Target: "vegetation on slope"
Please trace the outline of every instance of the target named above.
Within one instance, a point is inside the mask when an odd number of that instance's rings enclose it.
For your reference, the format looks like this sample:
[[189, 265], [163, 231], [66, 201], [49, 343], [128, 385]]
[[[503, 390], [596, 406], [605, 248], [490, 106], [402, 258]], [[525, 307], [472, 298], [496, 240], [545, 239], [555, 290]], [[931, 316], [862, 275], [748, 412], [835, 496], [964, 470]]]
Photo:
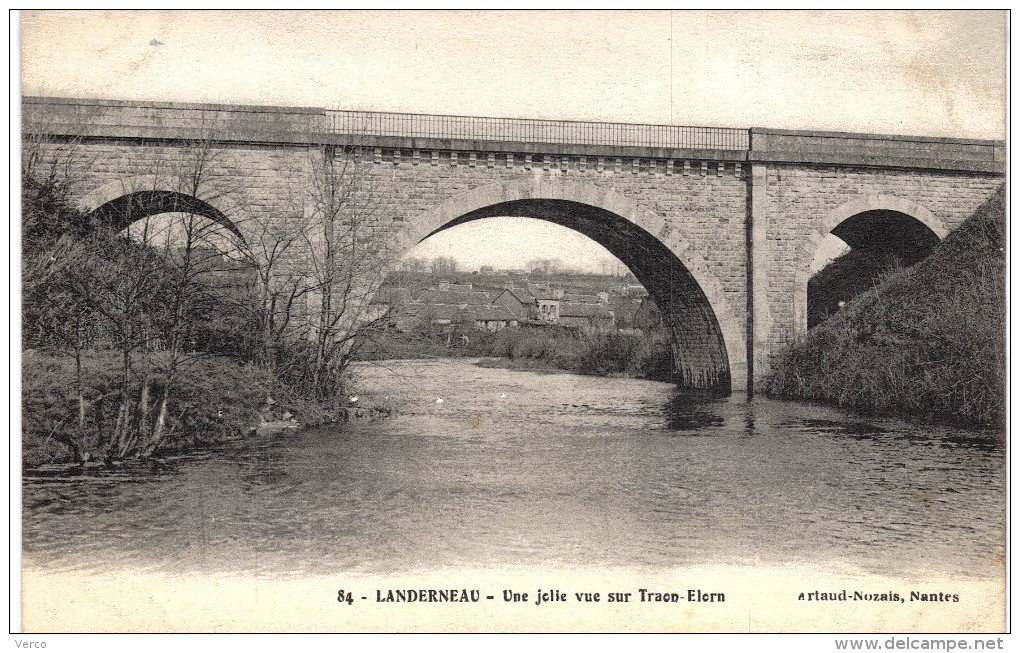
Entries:
[[[156, 456], [253, 431], [259, 424], [300, 419], [304, 424], [344, 419], [365, 409], [348, 410], [349, 363], [371, 321], [365, 320], [364, 285], [354, 281], [374, 278], [385, 265], [368, 233], [375, 207], [359, 191], [361, 169], [333, 157], [314, 173], [307, 189], [312, 210], [301, 220], [280, 219], [290, 211], [282, 204], [226, 226], [178, 198], [206, 196], [212, 187], [211, 162], [225, 151], [202, 139], [151, 166], [160, 172], [157, 197], [173, 196], [166, 203], [141, 187], [92, 212], [80, 212], [73, 198], [86, 188], [91, 162], [79, 149], [81, 142], [26, 133], [22, 145], [22, 259], [23, 445], [25, 464], [114, 462]], [[216, 195], [225, 199], [235, 190], [216, 184]], [[229, 232], [242, 226], [246, 237], [237, 238]]]
[[1000, 425], [1004, 423], [1006, 375], [1006, 325], [1005, 196], [1002, 188], [944, 241], [930, 257], [912, 267], [891, 273], [810, 332], [805, 340], [784, 351], [772, 361], [770, 374], [763, 382], [764, 393], [771, 397], [817, 400], [863, 410], [946, 419], [974, 425]]

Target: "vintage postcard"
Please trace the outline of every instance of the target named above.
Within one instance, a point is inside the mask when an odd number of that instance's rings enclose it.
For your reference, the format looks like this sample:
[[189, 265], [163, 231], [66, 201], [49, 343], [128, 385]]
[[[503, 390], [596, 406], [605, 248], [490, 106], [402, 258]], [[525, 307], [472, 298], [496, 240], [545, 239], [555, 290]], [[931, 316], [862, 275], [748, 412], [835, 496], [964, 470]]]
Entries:
[[26, 643], [46, 633], [443, 632], [872, 633], [880, 648], [900, 645], [886, 634], [962, 633], [973, 648], [1006, 629], [1006, 11], [584, 11], [137, 11], [21, 11], [20, 112], [20, 437], [13, 437], [15, 576]]

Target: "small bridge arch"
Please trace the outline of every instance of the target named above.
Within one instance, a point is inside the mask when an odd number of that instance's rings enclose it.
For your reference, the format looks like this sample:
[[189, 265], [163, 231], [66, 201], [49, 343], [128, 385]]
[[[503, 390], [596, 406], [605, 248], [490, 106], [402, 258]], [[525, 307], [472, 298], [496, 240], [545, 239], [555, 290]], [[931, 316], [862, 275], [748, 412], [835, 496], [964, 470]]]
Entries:
[[853, 248], [869, 245], [884, 238], [883, 229], [892, 228], [898, 240], [892, 245], [904, 247], [933, 247], [947, 235], [948, 231], [943, 222], [930, 210], [918, 203], [902, 197], [882, 194], [868, 194], [839, 205], [820, 218], [815, 229], [807, 236], [799, 257], [795, 281], [794, 304], [794, 333], [796, 340], [805, 337], [808, 327], [808, 284], [813, 274], [812, 265], [824, 238], [830, 234], [836, 235]]
[[119, 231], [138, 220], [165, 213], [190, 213], [204, 217], [219, 224], [244, 242], [244, 236], [240, 226], [245, 220], [245, 213], [237, 202], [230, 198], [230, 194], [208, 184], [195, 194], [185, 192], [176, 184], [153, 175], [147, 175], [116, 180], [102, 185], [78, 200], [78, 207], [83, 213], [96, 215]]

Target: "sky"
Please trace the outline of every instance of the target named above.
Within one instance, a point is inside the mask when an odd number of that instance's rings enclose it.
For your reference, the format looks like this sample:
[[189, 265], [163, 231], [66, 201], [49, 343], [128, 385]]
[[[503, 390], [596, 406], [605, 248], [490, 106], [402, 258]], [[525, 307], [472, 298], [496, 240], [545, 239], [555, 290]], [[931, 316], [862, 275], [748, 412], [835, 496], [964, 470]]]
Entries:
[[[478, 220], [451, 228], [452, 235], [442, 232], [421, 242], [408, 256], [427, 259], [439, 256], [451, 256], [458, 260], [460, 267], [469, 270], [477, 269], [483, 265], [491, 265], [498, 269], [511, 270], [528, 270], [528, 263], [535, 259], [559, 259], [564, 265], [587, 271], [615, 273], [618, 259], [596, 242], [569, 229], [537, 219], [514, 217], [497, 217]], [[529, 243], [539, 243], [530, 249], [521, 245], [521, 237], [526, 234]], [[484, 243], [484, 247], [465, 247], [465, 243]]]
[[[1003, 12], [759, 12], [755, 11], [659, 12], [532, 11], [528, 12], [343, 12], [46, 11], [21, 13], [22, 94], [115, 99], [238, 103], [513, 117], [686, 124], [700, 126], [764, 127], [983, 138], [1005, 138], [1005, 18]], [[509, 231], [515, 236], [502, 244], [520, 249], [519, 255], [564, 258], [568, 264], [582, 265], [602, 254], [574, 232], [556, 232], [560, 256], [540, 252], [549, 234], [525, 229], [525, 223], [482, 223], [447, 230], [420, 245], [473, 260]]]

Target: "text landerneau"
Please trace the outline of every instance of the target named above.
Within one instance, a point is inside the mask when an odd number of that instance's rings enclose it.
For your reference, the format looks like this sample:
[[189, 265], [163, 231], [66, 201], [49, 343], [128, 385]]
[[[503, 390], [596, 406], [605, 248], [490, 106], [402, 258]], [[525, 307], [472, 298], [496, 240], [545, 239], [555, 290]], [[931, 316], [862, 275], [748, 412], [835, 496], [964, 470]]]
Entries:
[[427, 603], [448, 602], [477, 603], [481, 596], [481, 592], [476, 589], [458, 588], [460, 589], [407, 589], [389, 590], [384, 593], [380, 590], [376, 589], [376, 602], [416, 602]]

